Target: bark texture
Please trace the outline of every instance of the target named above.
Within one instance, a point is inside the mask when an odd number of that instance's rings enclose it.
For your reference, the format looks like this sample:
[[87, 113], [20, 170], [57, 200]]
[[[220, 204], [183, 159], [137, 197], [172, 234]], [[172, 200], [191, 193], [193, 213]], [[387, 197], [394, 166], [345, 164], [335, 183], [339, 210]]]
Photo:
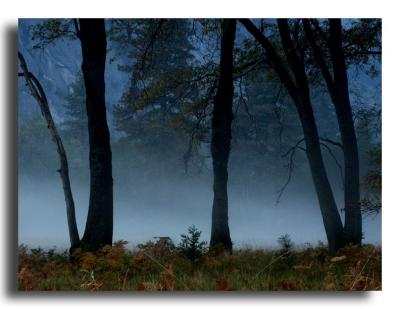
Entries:
[[236, 28], [236, 20], [232, 19], [224, 19], [222, 26], [221, 50], [220, 61], [220, 71], [218, 88], [214, 102], [212, 122], [212, 131], [211, 150], [213, 165], [214, 182], [213, 187], [214, 195], [212, 213], [212, 225], [210, 245], [212, 247], [221, 246], [225, 249], [231, 252], [232, 248], [228, 220], [228, 196], [227, 192], [228, 172], [228, 165], [230, 152], [231, 138], [231, 125], [233, 118], [232, 108], [233, 96], [233, 50]]
[[88, 120], [89, 143], [90, 183], [90, 195], [88, 215], [84, 235], [81, 241], [85, 247], [90, 250], [94, 250], [104, 245], [112, 244], [113, 230], [113, 190], [112, 167], [112, 155], [110, 145], [110, 136], [106, 117], [105, 94], [105, 85], [104, 78], [106, 55], [106, 34], [105, 30], [104, 19], [80, 19], [78, 35], [81, 41], [82, 53], [82, 69], [86, 92], [86, 105]]

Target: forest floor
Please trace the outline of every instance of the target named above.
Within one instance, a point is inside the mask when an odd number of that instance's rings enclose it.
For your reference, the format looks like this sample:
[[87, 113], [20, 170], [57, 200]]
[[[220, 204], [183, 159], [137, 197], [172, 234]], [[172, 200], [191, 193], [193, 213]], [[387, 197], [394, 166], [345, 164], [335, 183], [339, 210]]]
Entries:
[[94, 253], [77, 251], [71, 258], [67, 251], [60, 253], [54, 250], [46, 251], [39, 249], [28, 250], [26, 246], [19, 246], [18, 287], [20, 291], [37, 290], [132, 291], [257, 291], [306, 290], [323, 291], [381, 290], [381, 248], [370, 245], [346, 247], [335, 253], [330, 252], [324, 245], [297, 250], [286, 251], [278, 250], [234, 250], [232, 254], [223, 254], [215, 255], [205, 254], [193, 263], [175, 249], [149, 242], [140, 249], [129, 251], [125, 248], [125, 243], [120, 241], [111, 246], [107, 246]]

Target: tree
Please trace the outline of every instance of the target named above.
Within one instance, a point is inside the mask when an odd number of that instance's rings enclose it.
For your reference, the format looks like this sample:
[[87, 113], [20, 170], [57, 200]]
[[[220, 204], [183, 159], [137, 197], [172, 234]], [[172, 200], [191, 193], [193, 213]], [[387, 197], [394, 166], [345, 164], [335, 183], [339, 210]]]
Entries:
[[68, 161], [61, 138], [56, 127], [50, 111], [46, 95], [39, 81], [34, 74], [29, 71], [27, 64], [22, 54], [18, 53], [21, 68], [23, 72], [18, 74], [19, 76], [23, 76], [32, 95], [38, 103], [43, 116], [46, 120], [47, 126], [51, 134], [52, 139], [56, 145], [60, 163], [60, 168], [58, 171], [61, 177], [67, 212], [67, 221], [68, 225], [71, 249], [79, 246], [80, 242], [78, 230], [76, 222], [75, 206], [70, 184]]
[[214, 194], [212, 214], [212, 224], [210, 246], [222, 245], [227, 251], [232, 251], [232, 245], [228, 222], [228, 195], [227, 191], [228, 171], [228, 164], [230, 151], [231, 135], [231, 125], [233, 118], [232, 108], [233, 96], [233, 51], [236, 28], [236, 20], [232, 19], [224, 19], [222, 25], [221, 51], [220, 58], [220, 68], [218, 88], [214, 102], [212, 121], [212, 130], [211, 151], [213, 163], [214, 184], [213, 187]]
[[[42, 48], [48, 44], [54, 43], [57, 39], [65, 39], [72, 40], [77, 38], [81, 41], [82, 57], [82, 70], [85, 88], [87, 121], [88, 126], [89, 146], [90, 184], [90, 192], [89, 207], [85, 231], [80, 243], [86, 250], [95, 250], [103, 245], [112, 244], [113, 226], [113, 187], [110, 139], [106, 116], [105, 97], [105, 87], [104, 76], [107, 44], [104, 19], [54, 19], [50, 19], [33, 27], [33, 40], [39, 40], [33, 48]], [[80, 113], [82, 109], [78, 108], [74, 110]]]
[[69, 92], [66, 98], [66, 104], [64, 104], [65, 111], [64, 118], [63, 122], [61, 123], [63, 131], [69, 137], [73, 139], [79, 140], [80, 143], [86, 145], [88, 144], [88, 128], [87, 115], [85, 103], [86, 97], [84, 80], [80, 71], [79, 76], [74, 82], [69, 85]]
[[[187, 77], [193, 58], [192, 52], [193, 47], [189, 41], [189, 35], [188, 20], [165, 19], [140, 20], [115, 20], [110, 32], [112, 41], [120, 49], [125, 48], [124, 52], [127, 56], [125, 61], [130, 63], [118, 66], [120, 70], [131, 75], [129, 87], [113, 110], [114, 123], [117, 130], [123, 132], [130, 137], [145, 133], [143, 127], [149, 126], [157, 128], [152, 135], [161, 135], [159, 139], [165, 141], [162, 130], [176, 113], [180, 105], [189, 98], [193, 98], [195, 91], [188, 91], [187, 87], [181, 81], [182, 76]], [[135, 28], [135, 36], [128, 33], [131, 28]], [[154, 122], [155, 117], [161, 121]]]
[[[187, 134], [188, 125], [179, 121], [180, 130], [176, 130], [177, 120], [181, 113], [181, 107], [189, 105], [194, 99], [196, 90], [181, 82], [187, 77], [193, 58], [192, 51], [193, 47], [189, 40], [190, 31], [187, 20], [167, 19], [143, 19], [123, 20], [113, 20], [110, 32], [110, 39], [115, 47], [114, 56], [115, 61], [119, 63], [118, 67], [122, 74], [128, 74], [130, 80], [127, 88], [113, 109], [113, 121], [115, 129], [123, 134], [121, 140], [135, 143], [137, 147], [156, 156], [155, 160], [148, 159], [149, 164], [155, 166], [153, 162], [168, 161], [170, 166], [176, 169], [177, 158], [183, 153], [183, 140]], [[135, 29], [134, 36], [130, 33]], [[163, 169], [158, 169], [162, 175]]]
[[86, 92], [86, 107], [88, 119], [90, 175], [90, 193], [89, 208], [85, 230], [82, 240], [83, 245], [91, 249], [96, 249], [103, 245], [112, 244], [113, 228], [113, 199], [112, 156], [110, 144], [110, 136], [107, 123], [105, 101], [105, 85], [104, 78], [106, 55], [106, 35], [104, 21], [103, 19], [79, 19], [79, 25], [78, 36], [81, 42], [82, 52], [82, 69]]
[[370, 169], [363, 179], [364, 186], [367, 192], [364, 197], [361, 201], [361, 208], [363, 213], [367, 215], [376, 214], [380, 212], [382, 208], [382, 196], [381, 198], [382, 190], [382, 162], [381, 143], [379, 143], [368, 152], [369, 158]]
[[[343, 227], [323, 160], [320, 145], [320, 140], [311, 103], [308, 78], [307, 78], [304, 60], [301, 53], [299, 54], [293, 42], [287, 19], [278, 19], [278, 27], [286, 62], [288, 63], [290, 70], [286, 68], [281, 58], [267, 37], [248, 19], [241, 19], [240, 21], [245, 27], [261, 45], [264, 49], [268, 59], [295, 104], [303, 128], [304, 140], [306, 147], [306, 153], [309, 164], [321, 211], [329, 246], [332, 249], [339, 249], [343, 244], [342, 239], [343, 231]], [[299, 145], [300, 141], [292, 149], [293, 152]]]
[[362, 221], [360, 203], [359, 161], [357, 140], [350, 101], [346, 62], [342, 44], [342, 28], [340, 19], [329, 19], [329, 35], [328, 44], [330, 55], [333, 77], [331, 74], [327, 63], [324, 57], [323, 52], [318, 45], [309, 20], [303, 20], [305, 32], [309, 41], [327, 86], [330, 97], [335, 107], [337, 119], [340, 131], [344, 156], [344, 191], [345, 212], [344, 241], [348, 243], [361, 244], [362, 236]]
[[188, 228], [188, 235], [181, 234], [181, 241], [178, 245], [177, 249], [192, 262], [192, 266], [206, 251], [207, 242], [201, 240], [200, 242], [201, 232], [193, 225]]

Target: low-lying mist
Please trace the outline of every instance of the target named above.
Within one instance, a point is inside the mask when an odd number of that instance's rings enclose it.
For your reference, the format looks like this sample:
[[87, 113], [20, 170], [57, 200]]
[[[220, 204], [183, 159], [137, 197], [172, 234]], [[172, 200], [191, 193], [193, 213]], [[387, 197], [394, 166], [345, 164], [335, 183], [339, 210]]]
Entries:
[[[119, 171], [114, 171], [114, 240], [122, 239], [128, 241], [131, 247], [159, 236], [169, 236], [175, 242], [179, 242], [181, 233], [186, 233], [188, 226], [195, 224], [202, 232], [202, 239], [209, 241], [211, 227], [212, 191], [212, 177], [210, 173], [200, 176], [165, 176], [138, 182], [135, 178], [144, 176], [132, 175], [132, 183], [119, 179]], [[294, 172], [293, 179], [278, 204], [276, 189], [282, 186], [280, 182], [273, 185], [262, 183], [258, 185], [248, 184], [245, 177], [232, 179], [229, 185], [229, 220], [231, 237], [235, 247], [257, 247], [268, 248], [277, 246], [277, 237], [288, 233], [297, 245], [315, 244], [319, 241], [327, 242], [318, 203], [310, 177], [302, 171]], [[68, 248], [69, 243], [64, 198], [60, 179], [55, 171], [53, 177], [44, 178], [20, 175], [19, 180], [19, 243], [34, 247], [50, 248], [54, 246], [61, 249]], [[89, 198], [89, 182], [81, 179], [76, 180], [72, 172], [72, 188], [75, 200], [78, 226], [81, 236], [84, 232]], [[368, 216], [364, 220], [364, 242], [376, 244], [381, 243], [381, 216]], [[337, 193], [338, 208], [341, 197], [339, 189]]]

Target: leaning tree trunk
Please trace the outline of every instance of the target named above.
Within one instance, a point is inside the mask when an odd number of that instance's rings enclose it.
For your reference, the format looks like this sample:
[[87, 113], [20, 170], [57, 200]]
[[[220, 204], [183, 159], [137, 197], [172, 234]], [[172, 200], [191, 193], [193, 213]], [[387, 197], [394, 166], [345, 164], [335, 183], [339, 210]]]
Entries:
[[343, 244], [342, 240], [343, 228], [342, 224], [328, 177], [321, 152], [318, 132], [310, 99], [308, 81], [305, 71], [304, 61], [299, 57], [292, 41], [288, 25], [287, 20], [278, 20], [279, 31], [286, 58], [286, 62], [288, 62], [291, 69], [290, 75], [274, 47], [265, 35], [248, 19], [239, 20], [261, 45], [264, 49], [269, 61], [287, 90], [295, 105], [301, 122], [306, 146], [306, 152], [321, 212], [329, 246], [333, 250], [340, 248]]
[[334, 93], [333, 100], [337, 116], [343, 147], [344, 154], [345, 186], [345, 213], [344, 240], [348, 243], [361, 244], [362, 238], [362, 219], [360, 203], [359, 159], [357, 142], [349, 95], [347, 71], [342, 44], [342, 28], [340, 19], [329, 19], [330, 29], [330, 38], [329, 43], [334, 79]]
[[231, 252], [232, 246], [228, 222], [228, 195], [227, 191], [228, 171], [228, 164], [230, 151], [231, 137], [231, 125], [233, 117], [232, 109], [233, 95], [233, 50], [236, 28], [236, 20], [232, 19], [224, 19], [222, 27], [221, 52], [220, 61], [220, 72], [218, 88], [214, 101], [214, 105], [212, 123], [212, 131], [211, 150], [213, 162], [214, 184], [213, 186], [214, 194], [212, 214], [212, 223], [210, 247], [221, 246]]
[[81, 41], [82, 53], [82, 69], [86, 92], [86, 106], [88, 119], [90, 175], [90, 195], [88, 215], [84, 235], [82, 239], [82, 243], [88, 250], [94, 250], [106, 244], [112, 244], [113, 228], [113, 190], [112, 167], [112, 157], [110, 145], [110, 136], [106, 117], [105, 94], [105, 85], [104, 78], [106, 55], [106, 36], [104, 19], [80, 19], [79, 22], [80, 29], [78, 34]]
[[18, 74], [19, 76], [23, 76], [32, 95], [36, 100], [41, 110], [41, 112], [45, 119], [53, 141], [56, 145], [60, 163], [60, 169], [58, 170], [62, 181], [67, 213], [67, 221], [68, 225], [71, 249], [78, 247], [80, 243], [78, 230], [76, 222], [75, 207], [70, 184], [68, 163], [67, 158], [62, 141], [54, 122], [49, 107], [46, 95], [38, 79], [29, 71], [25, 60], [21, 53], [18, 53], [21, 68], [23, 72]]
[[307, 156], [322, 215], [323, 221], [327, 236], [329, 247], [335, 250], [340, 248], [343, 244], [343, 228], [339, 212], [334, 197], [321, 152], [319, 135], [310, 98], [310, 94], [304, 61], [298, 54], [292, 40], [287, 19], [278, 19], [278, 27], [284, 51], [289, 64], [292, 70], [296, 83], [297, 95], [294, 99], [303, 129]]
[[328, 177], [321, 151], [319, 137], [317, 128], [311, 104], [308, 93], [303, 94], [302, 103], [296, 103], [304, 134], [304, 138], [306, 146], [306, 152], [314, 185], [316, 191], [329, 246], [333, 250], [337, 250], [343, 246], [343, 227]]

